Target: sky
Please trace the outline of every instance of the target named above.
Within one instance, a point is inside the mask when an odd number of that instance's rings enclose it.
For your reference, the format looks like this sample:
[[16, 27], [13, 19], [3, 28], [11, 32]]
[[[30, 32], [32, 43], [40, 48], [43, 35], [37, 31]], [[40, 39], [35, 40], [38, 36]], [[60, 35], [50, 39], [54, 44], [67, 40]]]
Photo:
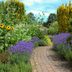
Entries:
[[[40, 15], [45, 17], [46, 19], [48, 17], [50, 13], [56, 13], [57, 8], [63, 3], [66, 3], [70, 0], [19, 0], [22, 1], [25, 5], [26, 13], [32, 12], [34, 15]], [[44, 16], [43, 14], [44, 12]]]
[[[32, 12], [34, 15], [40, 15], [45, 17], [46, 19], [48, 17], [50, 13], [56, 13], [57, 8], [63, 3], [66, 3], [70, 0], [19, 0], [25, 4], [25, 7], [26, 13]], [[3, 0], [0, 0], [1, 1]], [[44, 14], [44, 15], [43, 16], [43, 14]]]

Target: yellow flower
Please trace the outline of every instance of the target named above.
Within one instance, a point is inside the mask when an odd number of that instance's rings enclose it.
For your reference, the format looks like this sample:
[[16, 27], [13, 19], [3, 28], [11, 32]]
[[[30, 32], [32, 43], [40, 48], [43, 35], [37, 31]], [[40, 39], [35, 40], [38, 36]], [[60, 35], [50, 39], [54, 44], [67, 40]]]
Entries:
[[0, 24], [0, 28], [4, 28], [4, 24]]
[[6, 30], [11, 30], [11, 27], [10, 26], [6, 26]]
[[66, 11], [64, 10], [66, 9], [64, 5], [63, 5], [59, 7], [58, 10], [62, 11]]
[[67, 19], [67, 16], [63, 16], [64, 19]]

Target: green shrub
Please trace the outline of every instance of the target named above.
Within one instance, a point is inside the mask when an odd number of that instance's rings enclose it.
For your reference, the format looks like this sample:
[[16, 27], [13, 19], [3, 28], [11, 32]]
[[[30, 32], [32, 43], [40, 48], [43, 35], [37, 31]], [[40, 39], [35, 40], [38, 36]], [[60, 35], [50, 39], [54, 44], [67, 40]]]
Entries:
[[67, 49], [64, 47], [67, 47], [63, 44], [61, 44], [57, 46], [57, 52], [59, 55], [64, 57], [66, 52], [67, 52]]
[[28, 63], [29, 61], [30, 55], [28, 53], [20, 54], [16, 54], [18, 53], [10, 55], [9, 60], [9, 62], [12, 64], [16, 64], [14, 63], [18, 64], [23, 61], [24, 63]]
[[[7, 49], [8, 45], [8, 38], [7, 40], [8, 36], [6, 36], [9, 32], [11, 35], [12, 30], [13, 32], [13, 27], [8, 25], [2, 24], [0, 24], [0, 52], [5, 51]], [[10, 34], [9, 38], [11, 36]]]
[[[9, 55], [9, 57], [7, 57], [7, 54], [5, 54], [5, 55], [2, 53], [1, 55], [3, 56], [2, 58], [0, 57], [0, 59], [2, 59], [2, 62], [0, 62], [0, 72], [32, 72], [32, 67], [31, 67], [31, 64], [30, 65], [29, 58], [30, 58], [30, 55], [28, 53], [25, 53], [25, 54], [11, 54], [11, 55]], [[5, 61], [4, 63], [3, 61]], [[3, 55], [4, 55], [4, 56]], [[7, 60], [8, 59], [8, 60]]]
[[43, 39], [44, 34], [43, 36], [43, 31], [41, 31], [39, 26], [35, 25], [30, 25], [28, 28], [30, 29], [28, 30], [27, 35], [30, 35], [31, 37], [35, 36], [41, 39], [42, 37]]
[[38, 44], [40, 46], [45, 46], [47, 44], [45, 44], [43, 39], [41, 39]]
[[[6, 44], [5, 42], [6, 49], [7, 48], [19, 41], [24, 40], [24, 41], [28, 41], [32, 39], [32, 37], [36, 36], [37, 37], [40, 39], [43, 39], [44, 35], [45, 31], [44, 33], [45, 30], [41, 30], [43, 29], [42, 26], [43, 25], [40, 25], [36, 24], [38, 25], [31, 24], [33, 25], [28, 25], [27, 23], [27, 25], [20, 23], [19, 25], [15, 24], [17, 25], [14, 25], [14, 30], [13, 31], [9, 31], [5, 36], [6, 39], [5, 40]], [[38, 46], [38, 43], [36, 43], [36, 46]], [[4, 48], [2, 47], [1, 47], [0, 49]], [[1, 39], [1, 35], [0, 37]], [[1, 45], [3, 46], [3, 44]], [[1, 30], [1, 32], [2, 32], [2, 31]]]
[[11, 65], [12, 64], [6, 64], [0, 63], [0, 72], [32, 72], [31, 64], [27, 63], [29, 64], [25, 64], [24, 62], [20, 62], [19, 64], [15, 64]]
[[49, 35], [45, 35], [43, 39], [43, 41], [44, 45], [51, 46], [52, 46], [52, 44], [51, 39], [47, 36]]
[[10, 1], [6, 0], [5, 2], [0, 2], [1, 9], [0, 10], [0, 14], [1, 12], [0, 17], [2, 18], [0, 18], [2, 23], [9, 25], [16, 24], [23, 20], [23, 17], [25, 17], [25, 7], [23, 3], [19, 1], [11, 0]]
[[63, 44], [59, 45], [58, 45], [56, 49], [58, 54], [66, 60], [68, 61], [72, 61], [72, 47], [70, 46], [68, 47], [67, 45]]
[[55, 22], [51, 24], [48, 29], [48, 34], [53, 34], [51, 35], [56, 34], [58, 33], [58, 24], [59, 23]]
[[72, 51], [71, 50], [67, 50], [67, 53], [65, 55], [65, 59], [69, 61], [72, 61]]

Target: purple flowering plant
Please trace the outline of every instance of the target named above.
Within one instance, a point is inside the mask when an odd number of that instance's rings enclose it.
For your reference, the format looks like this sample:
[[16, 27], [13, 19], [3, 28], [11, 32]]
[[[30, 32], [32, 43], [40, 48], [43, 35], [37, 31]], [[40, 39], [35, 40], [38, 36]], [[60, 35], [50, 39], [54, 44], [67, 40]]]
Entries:
[[31, 53], [33, 49], [35, 46], [35, 44], [39, 42], [41, 40], [39, 38], [34, 36], [35, 37], [31, 37], [33, 38], [29, 41], [21, 41], [17, 42], [14, 46], [11, 46], [8, 50], [9, 52], [14, 53], [23, 53], [27, 52]]
[[62, 44], [66, 44], [67, 43], [67, 39], [72, 35], [69, 33], [61, 33], [59, 34], [54, 36], [53, 39], [52, 39], [54, 44], [57, 45]]
[[32, 37], [31, 41], [34, 43], [39, 42], [41, 40], [37, 37], [35, 36], [33, 37]]
[[27, 52], [31, 53], [34, 46], [32, 42], [30, 41], [27, 42], [23, 41], [18, 41], [20, 42], [16, 43], [16, 45], [12, 46], [9, 48], [9, 52], [14, 53], [22, 53]]

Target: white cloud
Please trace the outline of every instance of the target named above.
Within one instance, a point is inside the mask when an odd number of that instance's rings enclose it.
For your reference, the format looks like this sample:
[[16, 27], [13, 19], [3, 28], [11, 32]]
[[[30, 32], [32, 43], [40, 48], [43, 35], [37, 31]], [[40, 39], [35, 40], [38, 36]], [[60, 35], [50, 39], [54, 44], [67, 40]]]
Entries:
[[43, 2], [43, 0], [33, 0], [33, 1], [38, 3]]
[[35, 3], [54, 3], [58, 1], [59, 0], [22, 0], [20, 1], [24, 2], [25, 5], [30, 6], [31, 6]]
[[44, 0], [20, 0], [25, 3], [24, 4], [28, 6], [31, 6], [35, 3], [40, 3]]
[[60, 1], [58, 0], [46, 0], [46, 2], [50, 3], [54, 3]]

